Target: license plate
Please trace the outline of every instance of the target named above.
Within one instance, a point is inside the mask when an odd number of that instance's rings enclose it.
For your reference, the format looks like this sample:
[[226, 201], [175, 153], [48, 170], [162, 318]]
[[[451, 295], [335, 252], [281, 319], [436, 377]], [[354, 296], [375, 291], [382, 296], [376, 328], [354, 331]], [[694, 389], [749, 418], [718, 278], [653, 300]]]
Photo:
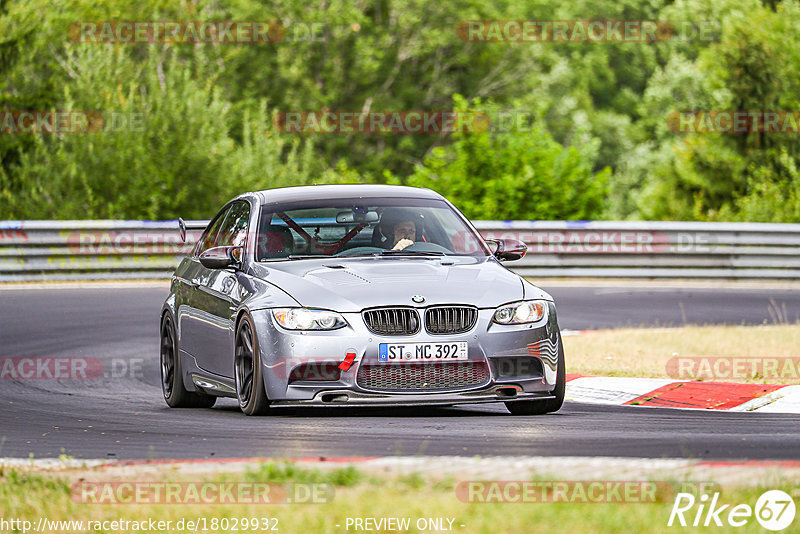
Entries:
[[424, 361], [443, 361], [464, 360], [468, 360], [467, 350], [468, 344], [465, 340], [456, 342], [418, 343], [392, 344], [383, 343], [379, 344], [379, 362]]

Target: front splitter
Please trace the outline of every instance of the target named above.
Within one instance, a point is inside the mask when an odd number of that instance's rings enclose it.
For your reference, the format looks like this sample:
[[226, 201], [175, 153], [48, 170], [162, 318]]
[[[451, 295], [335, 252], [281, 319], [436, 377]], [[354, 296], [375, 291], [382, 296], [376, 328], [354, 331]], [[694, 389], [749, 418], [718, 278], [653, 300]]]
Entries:
[[510, 402], [555, 399], [550, 393], [519, 393], [512, 395], [506, 394], [507, 388], [494, 386], [491, 390], [486, 390], [458, 393], [390, 394], [372, 393], [368, 394], [349, 390], [331, 390], [317, 393], [314, 398], [303, 400], [280, 400], [272, 401], [270, 405], [275, 407], [286, 406], [363, 406], [435, 406], [499, 402]]

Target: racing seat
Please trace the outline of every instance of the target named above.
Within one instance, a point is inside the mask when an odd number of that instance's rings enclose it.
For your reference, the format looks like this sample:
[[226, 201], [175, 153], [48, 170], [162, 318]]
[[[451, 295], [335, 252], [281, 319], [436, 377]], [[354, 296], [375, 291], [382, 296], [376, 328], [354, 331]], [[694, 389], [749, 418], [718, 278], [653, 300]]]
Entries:
[[381, 223], [380, 223], [373, 228], [371, 240], [371, 246], [379, 248], [391, 248], [392, 245], [389, 240], [390, 238], [383, 233], [383, 227]]
[[266, 225], [260, 230], [258, 238], [258, 259], [287, 257], [293, 253], [294, 249], [294, 239], [290, 229], [286, 226]]

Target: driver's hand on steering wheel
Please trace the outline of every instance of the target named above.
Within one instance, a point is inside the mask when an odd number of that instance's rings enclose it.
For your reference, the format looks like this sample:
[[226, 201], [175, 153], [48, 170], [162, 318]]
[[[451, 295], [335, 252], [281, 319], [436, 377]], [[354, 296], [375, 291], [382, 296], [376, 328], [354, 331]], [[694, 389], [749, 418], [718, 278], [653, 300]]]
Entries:
[[392, 250], [402, 250], [411, 245], [415, 243], [412, 240], [408, 239], [400, 239], [395, 245]]

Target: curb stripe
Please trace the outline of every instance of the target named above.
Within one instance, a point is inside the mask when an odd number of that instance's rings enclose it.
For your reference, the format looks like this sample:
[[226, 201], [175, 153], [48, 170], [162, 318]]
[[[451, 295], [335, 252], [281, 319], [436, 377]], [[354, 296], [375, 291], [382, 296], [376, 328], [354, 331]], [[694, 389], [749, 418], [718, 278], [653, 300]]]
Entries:
[[649, 406], [727, 410], [745, 403], [753, 399], [761, 397], [784, 386], [779, 385], [691, 382], [676, 382], [662, 387], [623, 404], [628, 405], [644, 405]]
[[588, 403], [636, 406], [747, 412], [755, 411], [773, 413], [800, 413], [800, 385], [757, 384], [745, 383], [678, 381], [667, 379], [590, 376], [567, 374], [566, 400]]

